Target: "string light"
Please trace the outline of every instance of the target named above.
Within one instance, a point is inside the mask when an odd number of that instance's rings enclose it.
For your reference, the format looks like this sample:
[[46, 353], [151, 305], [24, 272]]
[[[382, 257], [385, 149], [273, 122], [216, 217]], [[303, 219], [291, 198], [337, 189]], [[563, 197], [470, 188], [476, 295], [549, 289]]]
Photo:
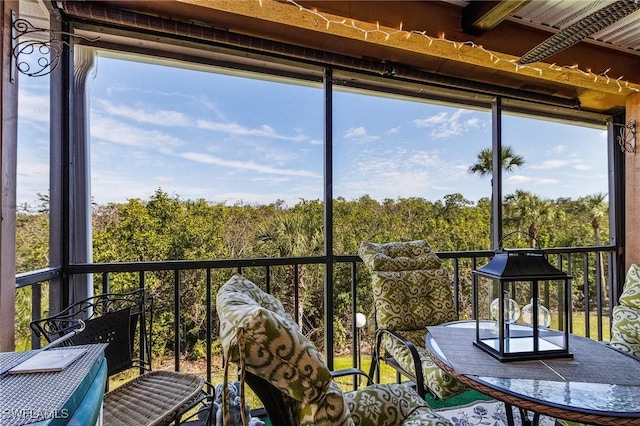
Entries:
[[[424, 31], [407, 31], [403, 30], [403, 23], [400, 22], [399, 29], [390, 32], [381, 28], [378, 20], [375, 25], [375, 29], [360, 28], [352, 18], [349, 25], [346, 19], [340, 20], [329, 19], [321, 13], [315, 8], [310, 9], [302, 6], [294, 0], [283, 0], [287, 3], [297, 7], [300, 12], [309, 13], [319, 20], [325, 21], [327, 30], [333, 24], [347, 27], [353, 29], [362, 33], [365, 40], [367, 41], [370, 33], [378, 33], [384, 36], [384, 40], [387, 41], [395, 35], [405, 36], [407, 41], [413, 35], [425, 38], [428, 42], [428, 46], [431, 47], [434, 40], [451, 43], [454, 49], [460, 49], [465, 45], [478, 50], [488, 55], [490, 60], [495, 64], [502, 62], [508, 63], [514, 66], [515, 72], [519, 72], [522, 69], [527, 69], [535, 71], [541, 76], [543, 75], [543, 69], [529, 65], [518, 64], [516, 59], [511, 59], [502, 58], [492, 52], [485, 49], [482, 45], [478, 45], [471, 41], [459, 42], [447, 40], [444, 32], [438, 32], [436, 38], [430, 36]], [[577, 71], [586, 76], [593, 76], [595, 82], [602, 78], [608, 85], [612, 79], [608, 76], [609, 68], [600, 74], [596, 74], [592, 72], [591, 68], [587, 68], [586, 71], [581, 69], [578, 64], [558, 66], [554, 63], [549, 65], [549, 69], [559, 72], [566, 70]], [[639, 88], [629, 86], [629, 82], [625, 81], [624, 88], [631, 91], [640, 92]], [[623, 88], [619, 81], [623, 78], [622, 76], [614, 80], [618, 87], [618, 91], [621, 92]], [[263, 0], [258, 0], [261, 8], [263, 5]]]

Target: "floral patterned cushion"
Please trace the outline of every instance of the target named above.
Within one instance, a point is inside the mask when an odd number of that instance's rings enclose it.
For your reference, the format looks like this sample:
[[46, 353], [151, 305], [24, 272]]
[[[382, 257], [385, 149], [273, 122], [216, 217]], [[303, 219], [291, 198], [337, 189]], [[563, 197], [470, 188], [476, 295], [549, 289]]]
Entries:
[[618, 305], [613, 308], [612, 315], [612, 328], [610, 345], [615, 348], [633, 355], [640, 358], [640, 310], [622, 305]]
[[[402, 336], [412, 342], [415, 346], [419, 354], [422, 366], [424, 380], [426, 385], [431, 391], [435, 395], [442, 399], [446, 399], [464, 391], [467, 387], [439, 368], [429, 356], [424, 346], [426, 330], [411, 330], [402, 332]], [[407, 346], [400, 342], [392, 336], [385, 334], [382, 340], [383, 346], [402, 368], [415, 376], [415, 369], [412, 356]]]
[[640, 309], [640, 265], [632, 264], [626, 276], [623, 292], [619, 299], [619, 303], [622, 305], [638, 309]]
[[435, 414], [412, 388], [400, 388], [396, 385], [378, 385], [349, 393], [345, 396], [332, 377], [319, 351], [300, 332], [298, 327], [279, 301], [237, 273], [219, 290], [216, 303], [220, 324], [221, 343], [227, 360], [238, 363], [248, 371], [268, 381], [288, 396], [290, 415], [301, 426], [401, 425], [416, 425], [433, 426], [450, 425], [449, 421]]
[[350, 412], [355, 425], [360, 426], [393, 426], [397, 425], [410, 426], [445, 426], [451, 424], [448, 420], [440, 416], [431, 410], [413, 389], [406, 385], [398, 384], [387, 384], [385, 385], [373, 385], [357, 391], [349, 392], [344, 394]]
[[294, 400], [306, 403], [315, 402], [324, 397], [332, 380], [331, 374], [316, 347], [298, 331], [297, 325], [285, 311], [281, 303], [271, 295], [265, 293], [250, 281], [236, 274], [219, 290], [216, 303], [220, 320], [220, 331], [222, 347], [232, 362], [239, 362], [239, 339], [243, 339], [245, 356], [244, 363], [248, 371], [267, 380]]
[[[446, 398], [465, 390], [464, 386], [439, 369], [429, 357], [424, 349], [424, 340], [427, 326], [440, 324], [457, 320], [453, 299], [452, 284], [447, 269], [443, 267], [441, 261], [424, 240], [419, 241], [383, 243], [362, 243], [359, 250], [359, 255], [371, 271], [376, 320], [378, 328], [396, 331], [408, 338], [418, 347], [421, 355], [426, 385], [434, 394], [441, 398]], [[411, 372], [415, 371], [409, 351], [401, 343], [386, 335], [382, 342], [385, 348], [406, 371]]]
[[363, 242], [360, 247], [360, 255], [365, 263], [371, 270], [382, 271], [399, 271], [429, 269], [436, 269], [441, 267], [442, 263], [438, 257], [432, 250], [426, 241], [421, 240], [406, 242], [397, 242], [378, 244], [380, 243]]

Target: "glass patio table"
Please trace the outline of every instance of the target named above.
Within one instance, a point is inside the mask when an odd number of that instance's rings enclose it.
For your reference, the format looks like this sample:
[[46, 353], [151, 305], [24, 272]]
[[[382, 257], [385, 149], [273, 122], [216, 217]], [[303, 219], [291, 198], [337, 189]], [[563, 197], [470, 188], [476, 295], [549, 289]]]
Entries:
[[[541, 360], [501, 362], [474, 345], [476, 321], [459, 321], [428, 328], [426, 339], [426, 348], [436, 364], [448, 373], [470, 387], [505, 403], [509, 425], [514, 425], [512, 406], [519, 407], [524, 425], [538, 424], [540, 414], [577, 422], [601, 425], [640, 425], [640, 360], [618, 351], [603, 343], [575, 335], [570, 335], [569, 350], [574, 357]], [[480, 326], [491, 327], [491, 322], [485, 320]], [[534, 414], [531, 421], [527, 415], [528, 410]]]

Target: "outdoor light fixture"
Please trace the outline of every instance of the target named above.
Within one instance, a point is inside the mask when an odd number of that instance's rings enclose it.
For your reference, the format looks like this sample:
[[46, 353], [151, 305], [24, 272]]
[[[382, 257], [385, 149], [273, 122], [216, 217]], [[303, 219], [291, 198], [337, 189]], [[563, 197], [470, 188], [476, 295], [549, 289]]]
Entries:
[[[499, 248], [487, 264], [473, 271], [473, 305], [476, 318], [476, 334], [474, 345], [501, 361], [508, 361], [571, 357], [569, 350], [569, 328], [568, 315], [570, 303], [570, 276], [550, 264], [541, 249], [507, 249]], [[541, 294], [547, 295], [552, 294], [555, 301], [553, 310], [556, 321], [552, 321], [551, 311], [541, 303]], [[521, 310], [520, 303], [527, 304]], [[551, 298], [547, 296], [547, 303]]]

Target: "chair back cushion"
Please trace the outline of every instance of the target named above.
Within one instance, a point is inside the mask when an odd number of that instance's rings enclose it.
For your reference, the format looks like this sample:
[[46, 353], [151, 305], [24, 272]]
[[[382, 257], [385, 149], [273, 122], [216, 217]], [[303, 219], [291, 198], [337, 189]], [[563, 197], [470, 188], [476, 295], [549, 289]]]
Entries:
[[636, 264], [632, 264], [626, 276], [623, 292], [619, 299], [620, 306], [622, 305], [637, 309], [640, 309], [640, 267]]
[[318, 350], [299, 330], [297, 325], [278, 300], [264, 292], [253, 283], [237, 274], [219, 289], [216, 303], [220, 322], [220, 331], [222, 347], [233, 363], [240, 363], [239, 344], [243, 344], [245, 356], [244, 365], [248, 371], [266, 380], [292, 399], [304, 403], [315, 403], [323, 400], [332, 380], [332, 376]]
[[614, 307], [612, 313], [612, 331], [610, 344], [615, 348], [633, 355], [640, 358], [640, 268], [637, 264], [632, 264], [627, 274], [623, 292], [619, 299], [619, 305]]
[[380, 244], [367, 242], [361, 244], [359, 254], [371, 272], [373, 293], [378, 327], [398, 331], [422, 329], [429, 325], [434, 325], [456, 320], [457, 318], [453, 302], [452, 286], [448, 271], [425, 240], [405, 242], [396, 242]]
[[640, 310], [621, 305], [613, 307], [612, 315], [611, 346], [623, 352], [629, 353], [640, 359]]

